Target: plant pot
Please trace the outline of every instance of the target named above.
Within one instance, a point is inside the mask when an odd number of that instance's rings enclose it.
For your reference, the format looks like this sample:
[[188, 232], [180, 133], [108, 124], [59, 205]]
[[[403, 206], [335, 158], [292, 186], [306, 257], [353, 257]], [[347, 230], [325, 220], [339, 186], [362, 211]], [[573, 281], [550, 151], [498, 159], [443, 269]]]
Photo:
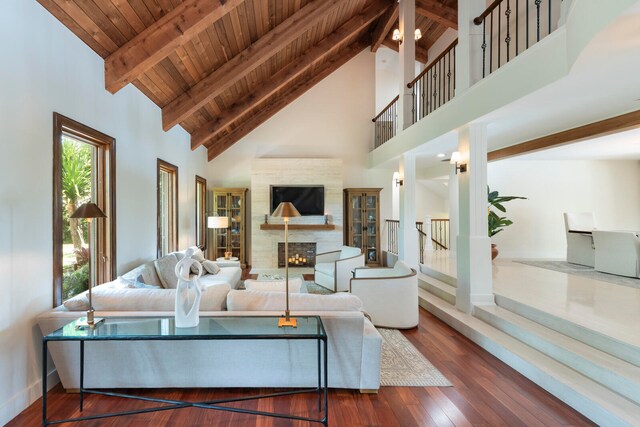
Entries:
[[497, 248], [496, 244], [491, 244], [491, 255], [492, 261], [498, 256], [499, 252], [499, 251]]

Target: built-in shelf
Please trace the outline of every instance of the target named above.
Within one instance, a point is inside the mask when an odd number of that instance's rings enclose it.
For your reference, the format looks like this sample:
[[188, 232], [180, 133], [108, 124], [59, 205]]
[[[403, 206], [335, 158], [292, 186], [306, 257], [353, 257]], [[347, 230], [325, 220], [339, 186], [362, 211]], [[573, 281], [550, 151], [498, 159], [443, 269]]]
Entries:
[[[291, 230], [335, 230], [335, 224], [289, 224], [288, 229]], [[261, 224], [260, 227], [261, 230], [284, 230], [284, 224]]]

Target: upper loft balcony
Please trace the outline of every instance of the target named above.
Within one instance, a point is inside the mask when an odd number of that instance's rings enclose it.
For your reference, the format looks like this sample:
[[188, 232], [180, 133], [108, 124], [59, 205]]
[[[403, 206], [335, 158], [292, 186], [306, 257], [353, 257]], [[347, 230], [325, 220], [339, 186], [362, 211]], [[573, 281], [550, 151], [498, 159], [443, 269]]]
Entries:
[[369, 160], [370, 167], [382, 166], [405, 153], [434, 155], [452, 149], [457, 142], [456, 129], [471, 122], [488, 123], [489, 152], [529, 140], [638, 109], [639, 81], [634, 77], [640, 56], [640, 36], [632, 29], [640, 14], [640, 2], [633, 0], [614, 2], [601, 2], [586, 0], [494, 0], [482, 13], [474, 14], [464, 8], [467, 2], [459, 2], [459, 35], [445, 34], [439, 41], [440, 51], [414, 79], [402, 83], [406, 114], [402, 112], [402, 96], [396, 97], [373, 118], [374, 135]]

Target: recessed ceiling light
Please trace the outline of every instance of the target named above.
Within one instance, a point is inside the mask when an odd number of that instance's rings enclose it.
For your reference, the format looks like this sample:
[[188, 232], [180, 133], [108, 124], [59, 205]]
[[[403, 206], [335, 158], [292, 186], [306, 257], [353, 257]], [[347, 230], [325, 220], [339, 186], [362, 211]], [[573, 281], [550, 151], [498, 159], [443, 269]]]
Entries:
[[439, 158], [441, 158], [445, 157], [445, 154], [444, 153], [441, 153], [437, 154], [438, 159]]

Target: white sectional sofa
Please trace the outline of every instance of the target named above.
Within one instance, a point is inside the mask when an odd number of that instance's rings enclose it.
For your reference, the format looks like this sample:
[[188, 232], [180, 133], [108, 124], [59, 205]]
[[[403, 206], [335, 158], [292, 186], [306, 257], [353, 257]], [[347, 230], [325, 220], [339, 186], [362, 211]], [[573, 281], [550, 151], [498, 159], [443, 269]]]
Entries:
[[[97, 388], [237, 387], [312, 387], [317, 384], [316, 343], [304, 341], [234, 341], [137, 341], [92, 342], [85, 345], [86, 357], [85, 386]], [[358, 297], [343, 293], [334, 295], [290, 294], [291, 315], [320, 315], [328, 335], [329, 387], [346, 388], [371, 391], [378, 389], [380, 384], [381, 336], [362, 311], [362, 303]], [[281, 315], [285, 304], [282, 292], [231, 290], [226, 285], [217, 284], [209, 297], [209, 304], [220, 309], [200, 312], [201, 316]], [[51, 342], [48, 347], [64, 389], [77, 389], [79, 385], [79, 342]], [[82, 313], [61, 306], [39, 315], [38, 321], [42, 334], [47, 334], [79, 317]], [[97, 309], [97, 316], [109, 318], [110, 322], [149, 316], [174, 317], [174, 310], [158, 311], [137, 311], [116, 310], [116, 299], [112, 298], [112, 310]], [[121, 307], [132, 308], [129, 303]]]

